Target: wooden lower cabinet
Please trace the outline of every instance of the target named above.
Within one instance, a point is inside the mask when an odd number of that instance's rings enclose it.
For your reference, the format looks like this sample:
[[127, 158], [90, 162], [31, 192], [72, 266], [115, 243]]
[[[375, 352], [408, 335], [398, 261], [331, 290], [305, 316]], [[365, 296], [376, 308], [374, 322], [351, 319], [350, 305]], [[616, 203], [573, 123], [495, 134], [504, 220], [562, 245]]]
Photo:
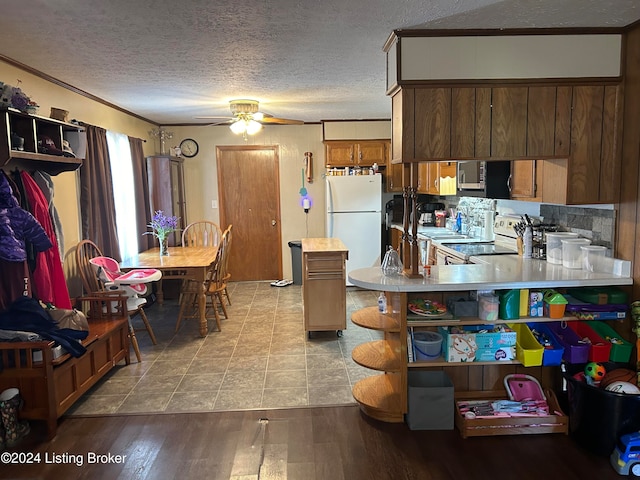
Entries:
[[[356, 363], [381, 373], [363, 379], [355, 384], [352, 391], [363, 412], [372, 418], [391, 423], [402, 423], [408, 410], [408, 369], [428, 369], [443, 370], [452, 379], [456, 399], [473, 399], [506, 398], [503, 380], [507, 374], [524, 373], [537, 377], [544, 389], [557, 389], [561, 378], [559, 367], [541, 366], [525, 367], [517, 360], [490, 362], [459, 363], [447, 362], [442, 358], [431, 361], [417, 361], [409, 363], [407, 353], [407, 306], [410, 294], [403, 292], [385, 292], [387, 300], [387, 314], [380, 313], [377, 307], [368, 307], [354, 312], [350, 320], [361, 327], [383, 332], [383, 338], [356, 346], [352, 351], [352, 358]], [[440, 325], [475, 325], [487, 323], [479, 318], [465, 318], [456, 321], [411, 320], [410, 325], [416, 330], [431, 330]], [[459, 297], [462, 292], [423, 292], [416, 295], [443, 303], [451, 296]], [[537, 317], [507, 321], [509, 323], [523, 323], [529, 321], [543, 322], [575, 319], [571, 316], [560, 319]]]
[[342, 331], [346, 328], [346, 261], [348, 257], [348, 251], [343, 242], [335, 238], [306, 238], [301, 241], [302, 247], [303, 293], [304, 327], [306, 332], [321, 331], [336, 330], [340, 336]]

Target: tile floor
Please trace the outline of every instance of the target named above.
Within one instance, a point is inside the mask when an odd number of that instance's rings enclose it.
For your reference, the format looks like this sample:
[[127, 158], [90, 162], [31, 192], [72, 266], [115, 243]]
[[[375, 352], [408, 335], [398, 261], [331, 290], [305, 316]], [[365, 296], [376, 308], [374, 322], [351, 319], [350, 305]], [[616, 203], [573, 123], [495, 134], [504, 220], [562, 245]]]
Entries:
[[[176, 300], [166, 301], [163, 307], [155, 303], [146, 310], [159, 343], [153, 346], [145, 330], [137, 333], [143, 358], [138, 364], [132, 351], [132, 364], [119, 364], [67, 412], [67, 416], [162, 412], [195, 412], [354, 404], [351, 389], [355, 382], [376, 372], [357, 365], [351, 358], [351, 350], [356, 345], [380, 337], [380, 333], [361, 328], [350, 322], [351, 313], [364, 306], [376, 305], [376, 293], [348, 287], [347, 292], [347, 328], [340, 339], [335, 332], [315, 332], [310, 340], [303, 328], [301, 287], [297, 285], [279, 288], [270, 286], [270, 282], [240, 282], [229, 285], [232, 305], [228, 307], [229, 318], [222, 321], [222, 332], [213, 330], [214, 322], [210, 321], [210, 331], [206, 338], [200, 338], [195, 320], [185, 320], [177, 334], [173, 332], [178, 309]], [[138, 327], [139, 319], [134, 318], [134, 324]]]

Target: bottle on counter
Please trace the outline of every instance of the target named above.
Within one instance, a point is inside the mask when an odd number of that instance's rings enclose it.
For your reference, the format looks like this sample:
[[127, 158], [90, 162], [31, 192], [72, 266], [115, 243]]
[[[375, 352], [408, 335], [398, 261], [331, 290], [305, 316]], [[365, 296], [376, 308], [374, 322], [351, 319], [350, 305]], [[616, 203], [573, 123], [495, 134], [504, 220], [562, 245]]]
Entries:
[[378, 308], [380, 313], [387, 313], [387, 306], [386, 297], [384, 293], [385, 292], [381, 292], [378, 298]]
[[523, 237], [523, 254], [524, 258], [532, 258], [533, 250], [533, 231], [531, 226], [527, 224]]

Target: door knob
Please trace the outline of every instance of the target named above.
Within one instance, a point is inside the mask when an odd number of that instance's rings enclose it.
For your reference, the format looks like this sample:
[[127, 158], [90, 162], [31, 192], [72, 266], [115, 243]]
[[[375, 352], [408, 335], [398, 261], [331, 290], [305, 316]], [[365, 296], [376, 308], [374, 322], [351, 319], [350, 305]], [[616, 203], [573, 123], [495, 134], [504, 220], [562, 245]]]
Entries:
[[274, 218], [271, 222], [272, 226], [275, 226], [276, 225], [276, 221]]

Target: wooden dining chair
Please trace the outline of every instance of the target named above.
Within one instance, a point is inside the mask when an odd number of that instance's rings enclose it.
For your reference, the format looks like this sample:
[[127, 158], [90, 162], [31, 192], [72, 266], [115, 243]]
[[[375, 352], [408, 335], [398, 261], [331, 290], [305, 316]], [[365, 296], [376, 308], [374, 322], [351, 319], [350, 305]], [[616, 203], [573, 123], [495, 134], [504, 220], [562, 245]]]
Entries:
[[223, 262], [224, 262], [224, 272], [225, 272], [223, 280], [225, 287], [222, 293], [226, 298], [229, 305], [231, 305], [231, 302], [228, 290], [228, 283], [230, 282], [231, 274], [228, 268], [228, 262], [230, 255], [231, 246], [232, 240], [232, 229], [233, 225], [229, 225], [223, 234], [223, 238], [226, 243]]
[[182, 237], [182, 246], [208, 246], [215, 247], [219, 245], [223, 233], [219, 225], [211, 221], [206, 221], [204, 220], [191, 223], [183, 230]]
[[228, 228], [222, 236], [218, 248], [215, 259], [208, 271], [204, 282], [189, 279], [184, 281], [181, 291], [180, 309], [176, 323], [175, 332], [179, 330], [183, 318], [200, 318], [200, 312], [198, 302], [198, 295], [203, 289], [206, 296], [205, 309], [205, 318], [210, 319], [212, 313], [215, 320], [218, 331], [221, 331], [221, 325], [220, 310], [225, 319], [229, 317], [222, 297], [226, 288], [226, 284], [225, 280], [226, 272], [225, 265], [226, 255], [230, 242], [230, 231]]
[[[82, 240], [77, 244], [75, 253], [76, 259], [76, 263], [83, 285], [83, 289], [86, 294], [92, 296], [104, 294], [109, 297], [113, 296], [114, 290], [107, 290], [97, 274], [95, 268], [91, 263], [91, 259], [104, 256], [102, 252], [96, 244], [89, 240]], [[153, 344], [156, 345], [157, 341], [143, 307], [146, 302], [143, 297], [135, 302], [126, 302], [127, 312], [122, 312], [129, 316], [129, 337], [138, 361], [141, 362], [141, 355], [136, 335], [136, 331], [131, 322], [132, 317], [139, 314]], [[95, 312], [95, 316], [100, 317], [102, 312]], [[88, 311], [89, 317], [93, 316], [91, 311]], [[95, 307], [98, 303], [94, 303], [89, 304]], [[144, 302], [140, 302], [139, 300], [144, 300]]]

